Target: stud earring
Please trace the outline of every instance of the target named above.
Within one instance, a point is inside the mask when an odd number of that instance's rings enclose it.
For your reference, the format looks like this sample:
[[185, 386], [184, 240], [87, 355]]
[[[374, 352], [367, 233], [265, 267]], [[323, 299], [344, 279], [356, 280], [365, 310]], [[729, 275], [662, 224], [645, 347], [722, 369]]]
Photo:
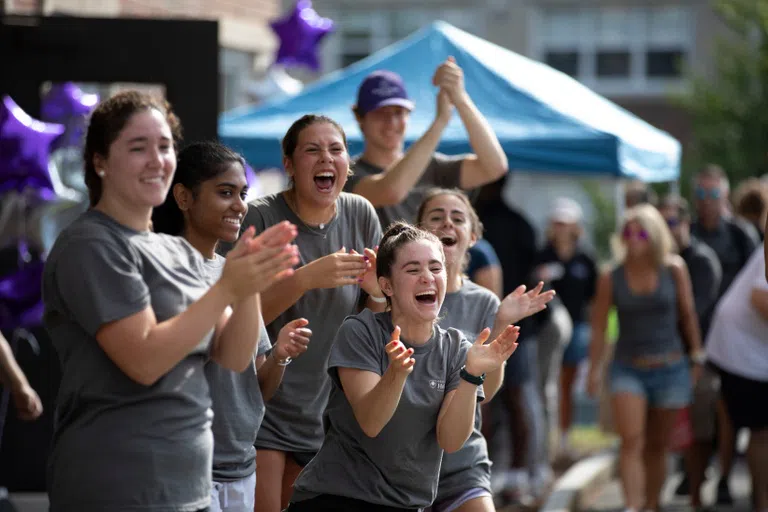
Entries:
[[102, 178], [105, 176], [105, 172], [102, 170], [97, 170], [97, 175]]

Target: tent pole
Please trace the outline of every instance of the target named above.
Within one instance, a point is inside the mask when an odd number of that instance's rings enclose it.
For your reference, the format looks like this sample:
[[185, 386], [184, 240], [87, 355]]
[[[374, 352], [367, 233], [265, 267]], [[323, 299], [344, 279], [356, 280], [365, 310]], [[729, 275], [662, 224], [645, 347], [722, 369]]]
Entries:
[[621, 178], [617, 178], [615, 181], [614, 194], [614, 203], [616, 219], [615, 218], [617, 231], [620, 227], [623, 216], [624, 216], [625, 202], [623, 183]]

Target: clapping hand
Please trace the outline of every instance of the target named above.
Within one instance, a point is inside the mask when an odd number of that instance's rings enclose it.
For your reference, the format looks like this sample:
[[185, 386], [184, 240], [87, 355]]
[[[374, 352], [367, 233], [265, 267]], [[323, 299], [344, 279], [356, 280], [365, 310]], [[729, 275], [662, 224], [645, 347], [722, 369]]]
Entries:
[[527, 292], [525, 285], [521, 285], [508, 295], [504, 299], [501, 303], [497, 315], [497, 321], [502, 325], [515, 324], [526, 318], [546, 309], [547, 305], [555, 296], [555, 291], [552, 290], [542, 293], [544, 283], [540, 281], [535, 288]]
[[490, 343], [485, 343], [490, 335], [490, 329], [486, 328], [480, 333], [472, 346], [469, 350], [467, 356], [466, 368], [467, 372], [473, 375], [479, 375], [494, 371], [500, 368], [505, 361], [513, 354], [518, 345], [517, 341], [519, 334], [519, 327], [510, 325]]
[[274, 355], [279, 360], [284, 360], [288, 358], [294, 359], [304, 353], [308, 348], [312, 331], [306, 327], [310, 322], [303, 318], [299, 318], [287, 323], [279, 332], [277, 341], [273, 348]]
[[415, 360], [411, 357], [414, 351], [411, 347], [407, 349], [400, 340], [400, 328], [396, 326], [392, 334], [391, 341], [386, 345], [385, 350], [389, 359], [389, 364], [388, 371], [390, 369], [399, 375], [406, 376], [412, 372]]
[[[358, 280], [361, 288], [370, 296], [381, 297], [381, 292], [378, 283], [376, 268], [378, 245], [373, 249], [365, 248], [363, 257], [368, 266], [365, 272]], [[360, 254], [351, 249], [350, 253], [356, 255]]]

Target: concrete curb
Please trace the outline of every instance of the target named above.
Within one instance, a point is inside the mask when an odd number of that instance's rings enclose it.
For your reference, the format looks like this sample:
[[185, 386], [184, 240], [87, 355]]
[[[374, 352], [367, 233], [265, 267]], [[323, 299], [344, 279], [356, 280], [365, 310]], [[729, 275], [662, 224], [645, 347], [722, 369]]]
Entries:
[[540, 508], [538, 512], [578, 512], [586, 498], [593, 495], [603, 486], [612, 480], [615, 474], [617, 458], [615, 452], [611, 451], [597, 454], [580, 461], [567, 470], [563, 476], [556, 481], [551, 493], [544, 505]]

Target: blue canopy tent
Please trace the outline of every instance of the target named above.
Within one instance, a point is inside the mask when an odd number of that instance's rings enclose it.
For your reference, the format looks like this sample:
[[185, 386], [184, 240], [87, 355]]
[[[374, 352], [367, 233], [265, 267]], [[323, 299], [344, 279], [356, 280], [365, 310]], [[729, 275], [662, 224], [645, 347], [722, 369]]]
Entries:
[[[367, 74], [378, 69], [389, 69], [402, 75], [416, 107], [411, 116], [406, 141], [412, 142], [425, 132], [434, 117], [436, 90], [431, 84], [432, 75], [439, 64], [452, 55], [464, 70], [466, 89], [491, 124], [508, 157], [510, 168], [551, 173], [571, 173], [598, 177], [633, 178], [649, 182], [676, 181], [679, 175], [681, 148], [677, 140], [595, 93], [563, 73], [474, 36], [443, 22], [435, 23], [345, 69], [332, 73], [309, 86], [299, 95], [252, 107], [244, 107], [222, 114], [219, 124], [219, 136], [223, 142], [242, 152], [254, 168], [281, 167], [280, 139], [292, 122], [305, 113], [322, 113], [340, 122], [347, 132], [352, 156], [362, 150], [362, 138], [351, 110], [360, 83]], [[471, 151], [466, 133], [457, 114], [442, 136], [440, 151], [451, 154]]]

